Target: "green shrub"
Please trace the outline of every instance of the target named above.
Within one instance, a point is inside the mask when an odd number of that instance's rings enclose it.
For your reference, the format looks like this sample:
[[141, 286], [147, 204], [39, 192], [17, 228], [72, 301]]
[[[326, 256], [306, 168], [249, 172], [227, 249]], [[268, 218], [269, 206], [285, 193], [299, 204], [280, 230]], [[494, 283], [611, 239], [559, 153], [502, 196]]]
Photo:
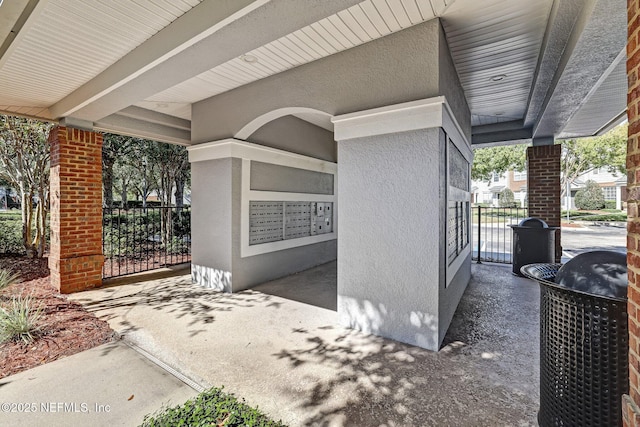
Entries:
[[4, 219], [0, 221], [0, 253], [21, 255], [25, 253], [22, 237], [22, 226], [21, 219]]
[[605, 204], [604, 195], [602, 190], [598, 184], [594, 181], [590, 180], [585, 183], [585, 188], [578, 191], [575, 197], [575, 203], [577, 208], [583, 210], [595, 210], [604, 208]]
[[34, 335], [40, 330], [38, 323], [42, 316], [42, 308], [34, 303], [33, 297], [14, 297], [7, 308], [0, 308], [0, 342], [4, 342], [12, 340], [16, 341], [21, 340], [26, 343], [30, 342], [34, 339]]
[[189, 252], [189, 247], [188, 243], [184, 238], [173, 236], [170, 241], [166, 245], [166, 252], [169, 254], [176, 255], [181, 254], [185, 254]]
[[0, 269], [0, 290], [4, 289], [5, 288], [19, 280], [19, 276], [18, 274], [14, 274], [8, 271], [9, 270]]
[[611, 213], [609, 214], [605, 214], [599, 215], [595, 214], [587, 215], [583, 215], [570, 218], [574, 220], [591, 221], [618, 221], [623, 222], [627, 220], [627, 213]]
[[616, 208], [616, 201], [614, 200], [605, 200], [605, 203], [604, 208], [610, 210], [615, 210]]
[[504, 188], [499, 194], [499, 206], [502, 207], [516, 207], [515, 199], [514, 197], [514, 193], [508, 188]]
[[157, 413], [145, 416], [141, 427], [206, 426], [219, 426], [232, 427], [236, 426], [257, 427], [287, 427], [281, 422], [271, 420], [257, 408], [253, 408], [244, 403], [244, 398], [241, 402], [231, 394], [227, 394], [220, 388], [214, 387], [202, 393], [180, 406], [162, 409]]
[[[110, 213], [106, 213], [103, 218], [103, 235], [104, 255], [108, 257], [136, 257], [149, 250], [162, 249], [159, 239], [162, 234], [161, 227], [161, 215], [160, 210], [149, 209], [145, 212], [140, 209], [127, 211], [123, 210], [115, 210]], [[171, 227], [174, 234], [173, 238], [164, 244], [168, 252], [172, 254], [189, 253], [189, 247], [185, 237], [190, 235], [190, 211], [186, 208], [180, 211], [173, 212], [171, 216]]]
[[190, 235], [191, 229], [191, 219], [190, 210], [184, 209], [173, 213], [172, 218], [173, 232], [175, 236], [181, 236]]
[[[21, 214], [19, 210], [17, 213], [9, 212], [4, 212], [0, 213], [0, 254], [24, 255], [26, 252], [23, 244], [22, 235], [22, 223]], [[50, 228], [48, 218], [47, 219], [45, 233], [45, 241], [48, 246], [50, 240]], [[34, 222], [32, 229], [35, 234], [35, 223]]]

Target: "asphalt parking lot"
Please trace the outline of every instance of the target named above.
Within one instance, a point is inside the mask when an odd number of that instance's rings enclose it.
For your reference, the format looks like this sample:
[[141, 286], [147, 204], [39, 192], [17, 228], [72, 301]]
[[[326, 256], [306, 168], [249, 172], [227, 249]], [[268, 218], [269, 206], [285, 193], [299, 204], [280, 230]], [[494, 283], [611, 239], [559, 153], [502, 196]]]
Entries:
[[562, 233], [561, 240], [563, 251], [563, 257], [572, 258], [582, 252], [598, 250], [608, 250], [626, 253], [626, 227], [599, 225], [590, 225], [579, 228], [562, 227]]

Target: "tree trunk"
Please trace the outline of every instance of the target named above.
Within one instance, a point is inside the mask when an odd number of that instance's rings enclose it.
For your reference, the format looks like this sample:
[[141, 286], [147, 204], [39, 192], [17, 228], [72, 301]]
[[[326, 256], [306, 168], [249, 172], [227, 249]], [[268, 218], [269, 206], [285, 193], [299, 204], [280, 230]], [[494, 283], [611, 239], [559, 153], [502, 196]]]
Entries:
[[184, 193], [185, 181], [183, 177], [179, 176], [180, 177], [176, 177], [175, 182], [176, 187], [175, 194], [176, 205], [177, 211], [179, 211], [183, 208], [184, 204]]
[[103, 153], [103, 173], [102, 177], [103, 187], [103, 206], [109, 208], [113, 208], [113, 181], [114, 179], [113, 166], [115, 162], [115, 159], [105, 158]]
[[32, 230], [33, 218], [33, 205], [32, 192], [22, 191], [22, 209], [23, 215], [26, 219], [23, 223], [23, 244], [25, 248], [27, 257], [30, 258], [34, 258], [36, 255], [36, 251], [34, 250]]
[[121, 201], [122, 207], [123, 209], [127, 209], [128, 200], [127, 195], [127, 183], [125, 179], [123, 177], [122, 181], [121, 194]]

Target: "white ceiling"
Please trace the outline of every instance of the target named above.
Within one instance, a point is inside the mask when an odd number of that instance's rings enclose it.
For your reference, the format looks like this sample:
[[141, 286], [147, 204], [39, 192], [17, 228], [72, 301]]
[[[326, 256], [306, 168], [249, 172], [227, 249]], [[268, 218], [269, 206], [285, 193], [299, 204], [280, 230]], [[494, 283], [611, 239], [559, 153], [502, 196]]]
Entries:
[[123, 56], [150, 38], [183, 14], [198, 4], [202, 0], [146, 0], [142, 2], [117, 0], [108, 1], [86, 0], [53, 0], [40, 1], [28, 30], [21, 33], [19, 43], [0, 60], [0, 102], [6, 110], [29, 115], [50, 117], [46, 109], [89, 81]]
[[[535, 68], [539, 57], [552, 4], [552, 0], [538, 0], [519, 2], [507, 1], [486, 3], [469, 13], [468, 8], [453, 6], [443, 19], [443, 23], [454, 62], [472, 113], [472, 125], [477, 125], [522, 119], [526, 111], [528, 99], [533, 81]], [[505, 76], [501, 81], [492, 81], [499, 76]]]
[[[128, 125], [135, 134], [136, 123], [154, 124], [158, 129], [139, 135], [189, 144], [188, 127], [192, 103], [345, 50], [436, 17], [441, 17], [456, 69], [472, 113], [472, 123], [487, 141], [532, 136], [534, 127], [522, 125], [527, 117], [544, 113], [548, 101], [563, 96], [552, 91], [580, 38], [591, 37], [588, 22], [602, 18], [593, 3], [616, 14], [625, 13], [625, 0], [383, 0], [325, 0], [311, 8], [293, 0], [236, 0], [232, 1], [198, 0], [39, 0], [17, 0], [9, 10], [6, 3], [0, 7], [0, 36], [6, 39], [0, 50], [0, 111], [51, 119], [68, 114], [106, 125], [118, 123], [114, 130], [126, 131]], [[570, 106], [571, 134], [588, 134], [620, 113], [620, 102], [626, 91], [620, 82], [621, 72], [615, 65]], [[269, 31], [251, 33], [252, 27], [241, 27], [244, 17], [267, 15], [277, 10], [291, 10], [291, 16], [279, 16]], [[244, 31], [246, 42], [229, 44], [225, 52], [207, 53], [205, 41], [233, 30]], [[15, 9], [17, 3], [26, 8], [21, 18]], [[15, 39], [11, 39], [7, 29], [14, 29]], [[518, 137], [512, 131], [521, 122]], [[609, 100], [610, 107], [602, 108], [603, 100]], [[615, 42], [611, 49], [623, 50]], [[556, 33], [566, 33], [565, 40]]]
[[[367, 0], [248, 52], [244, 56], [236, 58], [155, 95], [136, 104], [136, 105], [190, 120], [190, 104], [255, 81], [348, 49], [434, 18], [436, 11], [440, 13], [446, 9], [444, 2], [434, 2], [433, 6], [428, 0]], [[256, 58], [257, 62], [247, 62], [241, 58]]]

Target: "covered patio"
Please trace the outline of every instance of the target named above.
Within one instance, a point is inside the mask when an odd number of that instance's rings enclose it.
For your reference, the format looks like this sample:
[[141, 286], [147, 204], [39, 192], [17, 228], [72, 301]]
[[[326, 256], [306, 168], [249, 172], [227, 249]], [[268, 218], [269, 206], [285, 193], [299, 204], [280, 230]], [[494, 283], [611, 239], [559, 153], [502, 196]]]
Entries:
[[337, 311], [283, 298], [289, 292], [299, 299], [299, 288], [326, 295], [317, 302], [321, 305], [335, 295], [335, 262], [287, 278], [264, 284], [255, 289], [226, 294], [191, 286], [189, 275], [78, 293], [71, 297], [108, 322], [123, 338], [202, 386], [221, 385], [290, 425], [434, 425], [462, 425], [475, 426], [498, 425], [535, 426], [538, 407], [538, 285], [526, 279], [514, 277], [507, 266], [474, 264], [472, 279], [462, 299], [442, 347], [437, 353], [336, 326]]
[[[367, 424], [369, 414], [396, 416], [388, 424], [473, 424], [485, 414], [489, 423], [532, 422], [535, 410], [535, 332], [512, 334], [513, 329], [535, 321], [535, 311], [523, 307], [507, 320], [492, 298], [517, 299], [529, 284], [504, 275], [504, 288], [478, 281], [485, 267], [471, 267], [470, 204], [470, 165], [475, 147], [528, 142], [528, 212], [554, 226], [560, 225], [560, 138], [598, 135], [629, 117], [628, 149], [630, 304], [630, 390], [624, 412], [627, 425], [639, 425], [637, 274], [640, 267], [638, 213], [640, 28], [639, 0], [328, 0], [310, 3], [296, 0], [202, 0], [122, 2], [43, 0], [0, 2], [0, 111], [57, 122], [51, 134], [51, 267], [53, 285], [65, 294], [101, 286], [100, 186], [102, 132], [111, 132], [189, 146], [192, 175], [194, 236], [191, 279], [109, 288], [78, 295], [129, 337], [197, 378], [227, 386], [295, 424], [335, 418]], [[251, 290], [252, 286], [337, 260], [337, 312]], [[466, 310], [462, 296], [491, 285], [498, 296], [486, 293]], [[490, 311], [495, 318], [477, 330], [473, 328]], [[153, 316], [164, 316], [164, 321], [144, 327]], [[556, 259], [561, 255], [561, 235], [557, 232]], [[225, 296], [187, 282], [234, 294]], [[514, 346], [515, 336], [529, 338]], [[296, 382], [284, 381], [295, 372]], [[272, 284], [272, 294], [283, 289]]]
[[[100, 286], [103, 261], [100, 229], [102, 131], [189, 146], [192, 185], [192, 282], [226, 292], [236, 292], [337, 259], [339, 325], [433, 350], [440, 348], [470, 276], [472, 238], [470, 234], [470, 166], [474, 147], [498, 144], [532, 143], [528, 150], [528, 212], [557, 227], [560, 220], [559, 181], [560, 148], [555, 139], [600, 134], [625, 119], [627, 81], [625, 72], [626, 6], [624, 0], [329, 0], [312, 3], [294, 0], [201, 0], [121, 2], [42, 0], [19, 0], [3, 3], [0, 25], [0, 111], [57, 122], [51, 134], [51, 267], [53, 285], [65, 294]], [[556, 235], [556, 259], [561, 259], [560, 232]]]

